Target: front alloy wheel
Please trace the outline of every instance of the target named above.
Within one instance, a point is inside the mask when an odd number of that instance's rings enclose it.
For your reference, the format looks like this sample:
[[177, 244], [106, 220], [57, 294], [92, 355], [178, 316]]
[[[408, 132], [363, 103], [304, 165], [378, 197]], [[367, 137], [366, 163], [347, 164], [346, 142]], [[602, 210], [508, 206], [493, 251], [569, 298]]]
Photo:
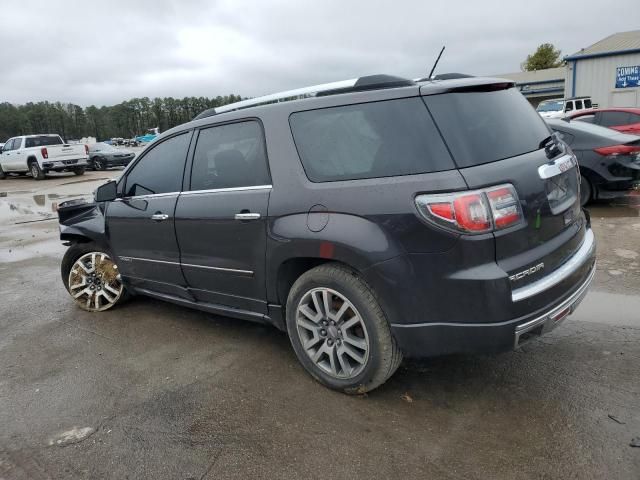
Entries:
[[69, 292], [79, 306], [85, 310], [94, 312], [107, 310], [117, 303], [123, 292], [123, 286], [117, 266], [105, 252], [89, 252], [78, 258], [71, 267], [68, 278], [68, 286]]
[[366, 365], [369, 355], [369, 336], [365, 325], [357, 309], [346, 297], [334, 290], [327, 288], [316, 288], [307, 292], [299, 302], [296, 314], [297, 333], [305, 352], [316, 366], [327, 374], [335, 378], [350, 379], [358, 376]]

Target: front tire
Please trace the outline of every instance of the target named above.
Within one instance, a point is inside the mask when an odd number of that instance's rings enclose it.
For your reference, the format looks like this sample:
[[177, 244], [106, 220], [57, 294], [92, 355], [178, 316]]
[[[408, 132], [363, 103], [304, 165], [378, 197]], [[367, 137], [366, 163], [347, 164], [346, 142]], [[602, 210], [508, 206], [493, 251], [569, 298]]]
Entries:
[[395, 371], [401, 363], [402, 355], [391, 333], [388, 321], [371, 288], [356, 272], [339, 264], [326, 264], [312, 269], [305, 273], [294, 283], [289, 294], [286, 310], [287, 331], [298, 359], [310, 375], [327, 387], [350, 394], [360, 394], [373, 390], [385, 382]]
[[582, 207], [586, 206], [590, 202], [593, 200], [593, 188], [591, 183], [584, 175], [581, 179], [580, 192], [580, 203]]
[[3, 170], [1, 166], [0, 167], [0, 180], [2, 180], [6, 179], [6, 175]]
[[42, 170], [37, 162], [38, 161], [32, 161], [29, 166], [29, 170], [32, 177], [36, 180], [42, 180], [45, 178], [45, 174]]
[[124, 301], [127, 293], [124, 286], [116, 264], [112, 259], [111, 254], [97, 244], [91, 243], [80, 243], [70, 246], [64, 256], [61, 266], [62, 279], [66, 289], [79, 307], [90, 312], [105, 311]]

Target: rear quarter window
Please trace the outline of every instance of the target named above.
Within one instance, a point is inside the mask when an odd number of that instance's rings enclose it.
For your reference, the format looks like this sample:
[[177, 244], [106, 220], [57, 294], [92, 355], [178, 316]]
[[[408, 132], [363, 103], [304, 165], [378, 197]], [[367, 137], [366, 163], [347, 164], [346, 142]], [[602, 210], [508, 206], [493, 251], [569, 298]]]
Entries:
[[471, 91], [448, 93], [423, 97], [458, 167], [463, 168], [491, 162], [538, 150], [542, 141], [550, 135], [550, 131], [542, 119], [525, 98], [514, 88], [504, 90], [490, 91]]
[[40, 136], [36, 137], [27, 137], [25, 140], [25, 148], [28, 148], [44, 146], [58, 145], [62, 144], [60, 137], [56, 136]]
[[323, 182], [406, 175], [448, 170], [456, 168], [429, 114], [420, 98], [410, 98], [342, 106], [294, 113], [290, 115], [290, 124], [294, 140], [307, 177], [314, 182]]

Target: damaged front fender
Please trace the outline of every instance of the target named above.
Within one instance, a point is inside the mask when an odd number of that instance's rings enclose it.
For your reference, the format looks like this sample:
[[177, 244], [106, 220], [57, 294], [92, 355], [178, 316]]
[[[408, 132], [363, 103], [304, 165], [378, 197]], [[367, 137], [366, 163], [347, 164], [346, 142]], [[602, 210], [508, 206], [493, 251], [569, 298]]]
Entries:
[[60, 233], [60, 239], [66, 244], [78, 242], [84, 242], [93, 241], [105, 247], [104, 243], [105, 235], [105, 214], [106, 204], [102, 203], [88, 202], [80, 200], [72, 200], [60, 204], [58, 207], [58, 213]]

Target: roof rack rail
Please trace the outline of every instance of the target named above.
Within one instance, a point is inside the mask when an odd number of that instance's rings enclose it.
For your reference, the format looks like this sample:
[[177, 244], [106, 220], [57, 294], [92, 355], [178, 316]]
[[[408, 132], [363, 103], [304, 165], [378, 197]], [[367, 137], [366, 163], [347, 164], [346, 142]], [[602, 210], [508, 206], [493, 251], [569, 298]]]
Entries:
[[415, 85], [415, 81], [393, 76], [380, 74], [323, 84], [286, 91], [249, 99], [215, 108], [206, 110], [194, 118], [194, 120], [203, 118], [218, 114], [261, 105], [295, 100], [318, 96], [322, 96], [368, 90], [403, 87], [408, 86]]

